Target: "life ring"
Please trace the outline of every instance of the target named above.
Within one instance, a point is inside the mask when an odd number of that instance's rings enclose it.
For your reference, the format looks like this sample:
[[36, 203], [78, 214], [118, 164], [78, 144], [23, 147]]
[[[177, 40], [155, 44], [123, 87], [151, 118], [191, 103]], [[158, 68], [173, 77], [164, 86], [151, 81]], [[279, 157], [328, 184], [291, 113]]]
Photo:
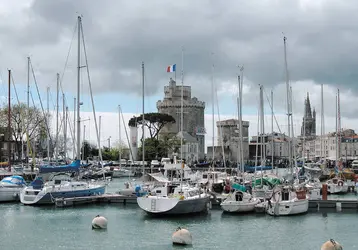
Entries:
[[338, 182], [338, 186], [343, 186], [344, 184], [345, 183], [341, 180], [339, 181]]

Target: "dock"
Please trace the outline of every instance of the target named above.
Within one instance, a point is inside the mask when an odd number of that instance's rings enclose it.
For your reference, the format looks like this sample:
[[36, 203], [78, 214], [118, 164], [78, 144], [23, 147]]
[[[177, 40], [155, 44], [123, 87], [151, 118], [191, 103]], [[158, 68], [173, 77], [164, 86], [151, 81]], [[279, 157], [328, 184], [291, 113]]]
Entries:
[[349, 210], [353, 211], [354, 210], [358, 210], [358, 199], [329, 199], [325, 200], [309, 200], [309, 209], [312, 211], [316, 210], [317, 212], [321, 209], [334, 209], [338, 211]]
[[111, 203], [132, 204], [137, 204], [137, 197], [135, 196], [128, 196], [117, 194], [102, 194], [104, 195], [92, 196], [79, 197], [67, 198], [57, 198], [55, 199], [55, 203], [56, 207], [68, 207], [82, 205], [86, 204]]

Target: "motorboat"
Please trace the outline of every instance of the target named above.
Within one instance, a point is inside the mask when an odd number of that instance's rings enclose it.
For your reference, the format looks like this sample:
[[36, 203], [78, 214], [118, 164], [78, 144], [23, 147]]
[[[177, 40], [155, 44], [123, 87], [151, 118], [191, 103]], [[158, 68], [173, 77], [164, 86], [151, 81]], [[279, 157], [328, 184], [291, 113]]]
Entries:
[[330, 194], [347, 193], [348, 191], [349, 186], [348, 185], [345, 181], [339, 178], [334, 178], [332, 179], [331, 179], [326, 182], [329, 195]]
[[14, 201], [18, 201], [19, 199], [20, 192], [25, 186], [26, 188], [26, 183], [23, 177], [14, 175], [15, 176], [10, 176], [3, 178], [0, 182], [0, 202]]
[[306, 213], [308, 211], [309, 201], [305, 188], [298, 189], [291, 186], [285, 186], [281, 187], [275, 187], [272, 197], [268, 200], [267, 205], [267, 210], [266, 210], [269, 215], [280, 216], [293, 215]]
[[260, 199], [256, 198], [255, 198], [249, 193], [238, 190], [235, 191], [231, 193], [230, 193], [228, 197], [220, 204], [221, 208], [226, 212], [232, 212], [237, 213], [246, 212], [250, 212], [254, 211], [255, 207], [259, 202], [260, 204]]
[[152, 193], [143, 197], [137, 197], [137, 202], [140, 208], [148, 214], [153, 215], [167, 215], [190, 214], [194, 213], [207, 212], [210, 208], [210, 194], [204, 193], [202, 189], [197, 187], [192, 187], [186, 184], [174, 187], [170, 185], [166, 185], [160, 192]]
[[92, 182], [77, 181], [72, 179], [69, 174], [62, 173], [58, 173], [51, 178], [50, 181], [44, 183], [41, 177], [37, 177], [29, 186], [21, 190], [20, 195], [20, 200], [22, 204], [29, 205], [40, 205], [53, 204], [56, 198], [68, 198], [90, 196], [101, 195], [105, 193], [106, 184], [102, 183]]

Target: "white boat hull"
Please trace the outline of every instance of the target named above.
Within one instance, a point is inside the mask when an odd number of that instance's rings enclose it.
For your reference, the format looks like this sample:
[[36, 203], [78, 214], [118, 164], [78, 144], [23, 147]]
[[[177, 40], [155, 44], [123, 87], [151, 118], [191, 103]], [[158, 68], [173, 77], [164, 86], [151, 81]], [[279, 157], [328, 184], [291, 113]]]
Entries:
[[295, 200], [282, 201], [278, 202], [269, 202], [267, 208], [267, 213], [270, 215], [280, 216], [291, 215], [302, 214], [307, 212], [308, 210], [309, 203], [308, 199], [299, 200], [295, 199]]
[[137, 202], [140, 208], [149, 214], [154, 215], [166, 215], [183, 214], [187, 214], [205, 212], [210, 209], [210, 197], [207, 195], [203, 195], [199, 198], [193, 198], [182, 200], [178, 198], [173, 198], [153, 196], [141, 197], [137, 197]]
[[258, 199], [254, 199], [250, 202], [235, 201], [231, 201], [225, 202], [225, 201], [221, 203], [221, 207], [225, 212], [238, 213], [251, 212], [255, 210], [255, 206], [261, 201]]
[[0, 202], [17, 201], [19, 201], [20, 191], [24, 188], [22, 187], [9, 187], [11, 188], [5, 187], [1, 187], [0, 185]]

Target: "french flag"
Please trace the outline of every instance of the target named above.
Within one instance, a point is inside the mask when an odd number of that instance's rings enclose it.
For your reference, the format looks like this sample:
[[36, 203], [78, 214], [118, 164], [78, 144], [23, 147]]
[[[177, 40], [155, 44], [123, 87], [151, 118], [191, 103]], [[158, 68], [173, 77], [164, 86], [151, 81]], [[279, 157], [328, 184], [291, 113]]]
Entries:
[[167, 72], [176, 72], [176, 64], [172, 65], [171, 65], [167, 67]]

